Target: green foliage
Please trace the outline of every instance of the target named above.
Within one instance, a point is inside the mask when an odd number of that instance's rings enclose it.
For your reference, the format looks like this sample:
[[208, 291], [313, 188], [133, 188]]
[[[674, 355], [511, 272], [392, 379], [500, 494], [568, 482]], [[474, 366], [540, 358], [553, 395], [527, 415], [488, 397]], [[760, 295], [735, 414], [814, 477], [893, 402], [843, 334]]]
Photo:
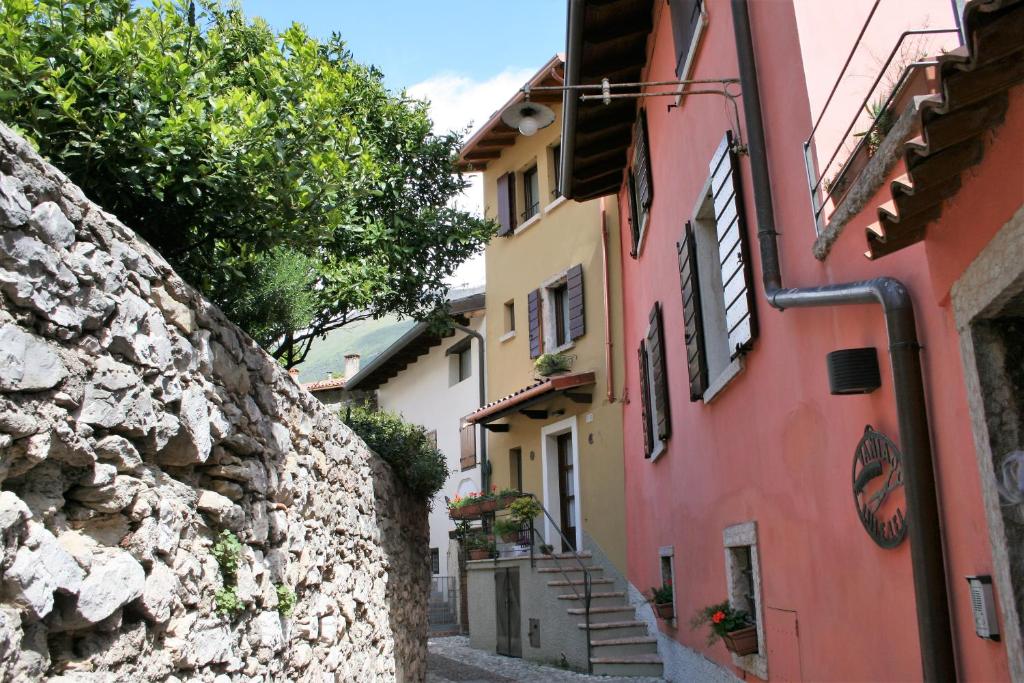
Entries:
[[212, 553], [217, 562], [223, 577], [226, 583], [234, 583], [240, 561], [243, 546], [235, 534], [223, 529], [212, 549]]
[[445, 306], [446, 278], [493, 235], [492, 224], [451, 208], [449, 202], [467, 183], [452, 164], [462, 136], [432, 134], [427, 104], [387, 90], [379, 70], [356, 63], [338, 34], [319, 42], [297, 24], [276, 35], [263, 20], [247, 21], [238, 4], [201, 0], [194, 9], [184, 0], [159, 0], [136, 4], [129, 0], [6, 0], [0, 3], [0, 119], [13, 125], [92, 197], [158, 248], [172, 265], [289, 366], [301, 361], [313, 339], [354, 320], [393, 312], [422, 319]]
[[429, 501], [447, 480], [448, 471], [444, 454], [428, 440], [426, 431], [420, 426], [408, 423], [395, 413], [382, 410], [375, 410], [367, 405], [349, 407], [342, 415], [343, 419], [369, 447], [391, 465], [397, 476], [413, 494]]
[[672, 603], [673, 599], [673, 588], [670, 583], [666, 583], [659, 587], [652, 587], [650, 590], [651, 601], [656, 604]]
[[226, 616], [231, 617], [236, 615], [243, 611], [244, 606], [237, 594], [237, 587], [233, 586], [219, 588], [215, 593], [215, 602], [217, 611]]
[[721, 603], [708, 606], [700, 610], [691, 621], [691, 627], [695, 629], [709, 624], [710, 628], [707, 644], [711, 645], [723, 635], [752, 625], [751, 618], [745, 610], [734, 609], [727, 601]]
[[865, 106], [865, 111], [869, 116], [872, 123], [867, 131], [855, 133], [855, 137], [867, 137], [866, 143], [869, 156], [873, 156], [895, 124], [895, 120], [892, 113], [885, 105], [885, 101], [889, 97], [885, 97]]
[[284, 616], [290, 616], [294, 609], [296, 602], [296, 595], [293, 590], [286, 585], [279, 584], [275, 587], [278, 600], [278, 604], [277, 609], [280, 614]]
[[526, 496], [515, 499], [509, 507], [511, 517], [520, 524], [530, 523], [543, 511], [541, 505], [534, 497]]
[[538, 357], [534, 363], [535, 370], [542, 376], [548, 376], [560, 372], [568, 371], [572, 366], [575, 357], [562, 353], [545, 353]]
[[509, 517], [503, 517], [495, 520], [493, 528], [494, 532], [497, 536], [505, 536], [519, 533], [522, 525]]

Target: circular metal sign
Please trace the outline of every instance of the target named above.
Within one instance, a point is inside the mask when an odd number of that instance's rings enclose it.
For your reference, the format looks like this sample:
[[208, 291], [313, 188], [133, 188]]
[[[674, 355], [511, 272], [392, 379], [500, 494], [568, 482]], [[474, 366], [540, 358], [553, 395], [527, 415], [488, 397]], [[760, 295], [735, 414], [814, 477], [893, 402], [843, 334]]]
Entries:
[[853, 493], [858, 515], [865, 529], [874, 541], [883, 548], [895, 548], [905, 539], [907, 527], [905, 490], [903, 484], [903, 468], [902, 455], [896, 445], [887, 437], [867, 425], [863, 436], [857, 446], [854, 456], [852, 475]]

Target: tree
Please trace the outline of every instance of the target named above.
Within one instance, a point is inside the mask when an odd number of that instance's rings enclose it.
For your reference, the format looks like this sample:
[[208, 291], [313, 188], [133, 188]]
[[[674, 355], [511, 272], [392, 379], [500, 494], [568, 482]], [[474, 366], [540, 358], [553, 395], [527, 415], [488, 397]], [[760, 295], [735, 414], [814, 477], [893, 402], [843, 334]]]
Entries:
[[238, 7], [211, 0], [196, 7], [188, 3], [154, 0], [148, 8], [133, 7], [131, 0], [0, 0], [0, 117], [17, 128], [91, 196], [160, 250], [170, 263], [287, 366], [301, 362], [314, 338], [356, 319], [392, 312], [423, 319], [444, 308], [447, 291], [444, 280], [494, 234], [492, 224], [450, 207], [451, 199], [467, 185], [453, 164], [462, 136], [432, 134], [427, 104], [386, 90], [380, 70], [356, 63], [338, 34], [321, 43], [297, 24], [276, 36], [262, 20], [247, 21]]

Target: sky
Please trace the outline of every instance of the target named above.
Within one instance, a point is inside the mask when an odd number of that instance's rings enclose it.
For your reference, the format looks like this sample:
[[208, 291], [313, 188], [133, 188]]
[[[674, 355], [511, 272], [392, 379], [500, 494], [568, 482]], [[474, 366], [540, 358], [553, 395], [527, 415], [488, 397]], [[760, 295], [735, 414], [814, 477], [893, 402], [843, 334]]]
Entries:
[[[514, 3], [502, 3], [492, 0], [301, 0], [241, 0], [245, 15], [262, 17], [277, 31], [297, 22], [302, 24], [313, 34], [323, 39], [338, 31], [358, 62], [375, 65], [384, 73], [387, 86], [396, 91], [406, 89], [412, 96], [430, 100], [435, 131], [444, 132], [482, 124], [555, 54], [564, 51], [566, 0], [519, 0]], [[483, 259], [479, 256], [463, 266], [450, 283], [454, 286], [472, 286], [483, 284]], [[457, 204], [468, 210], [482, 214], [482, 194], [478, 174], [470, 178], [474, 182]]]

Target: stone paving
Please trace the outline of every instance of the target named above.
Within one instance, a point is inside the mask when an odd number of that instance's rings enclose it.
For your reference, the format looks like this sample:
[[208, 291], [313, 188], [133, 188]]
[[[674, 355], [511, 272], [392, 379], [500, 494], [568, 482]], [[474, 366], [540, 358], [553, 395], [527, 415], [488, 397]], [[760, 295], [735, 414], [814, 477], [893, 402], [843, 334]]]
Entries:
[[583, 674], [542, 665], [522, 659], [507, 657], [471, 648], [467, 637], [461, 636], [430, 638], [427, 645], [429, 649], [427, 683], [585, 683], [663, 683], [663, 679], [644, 677], [612, 677]]

